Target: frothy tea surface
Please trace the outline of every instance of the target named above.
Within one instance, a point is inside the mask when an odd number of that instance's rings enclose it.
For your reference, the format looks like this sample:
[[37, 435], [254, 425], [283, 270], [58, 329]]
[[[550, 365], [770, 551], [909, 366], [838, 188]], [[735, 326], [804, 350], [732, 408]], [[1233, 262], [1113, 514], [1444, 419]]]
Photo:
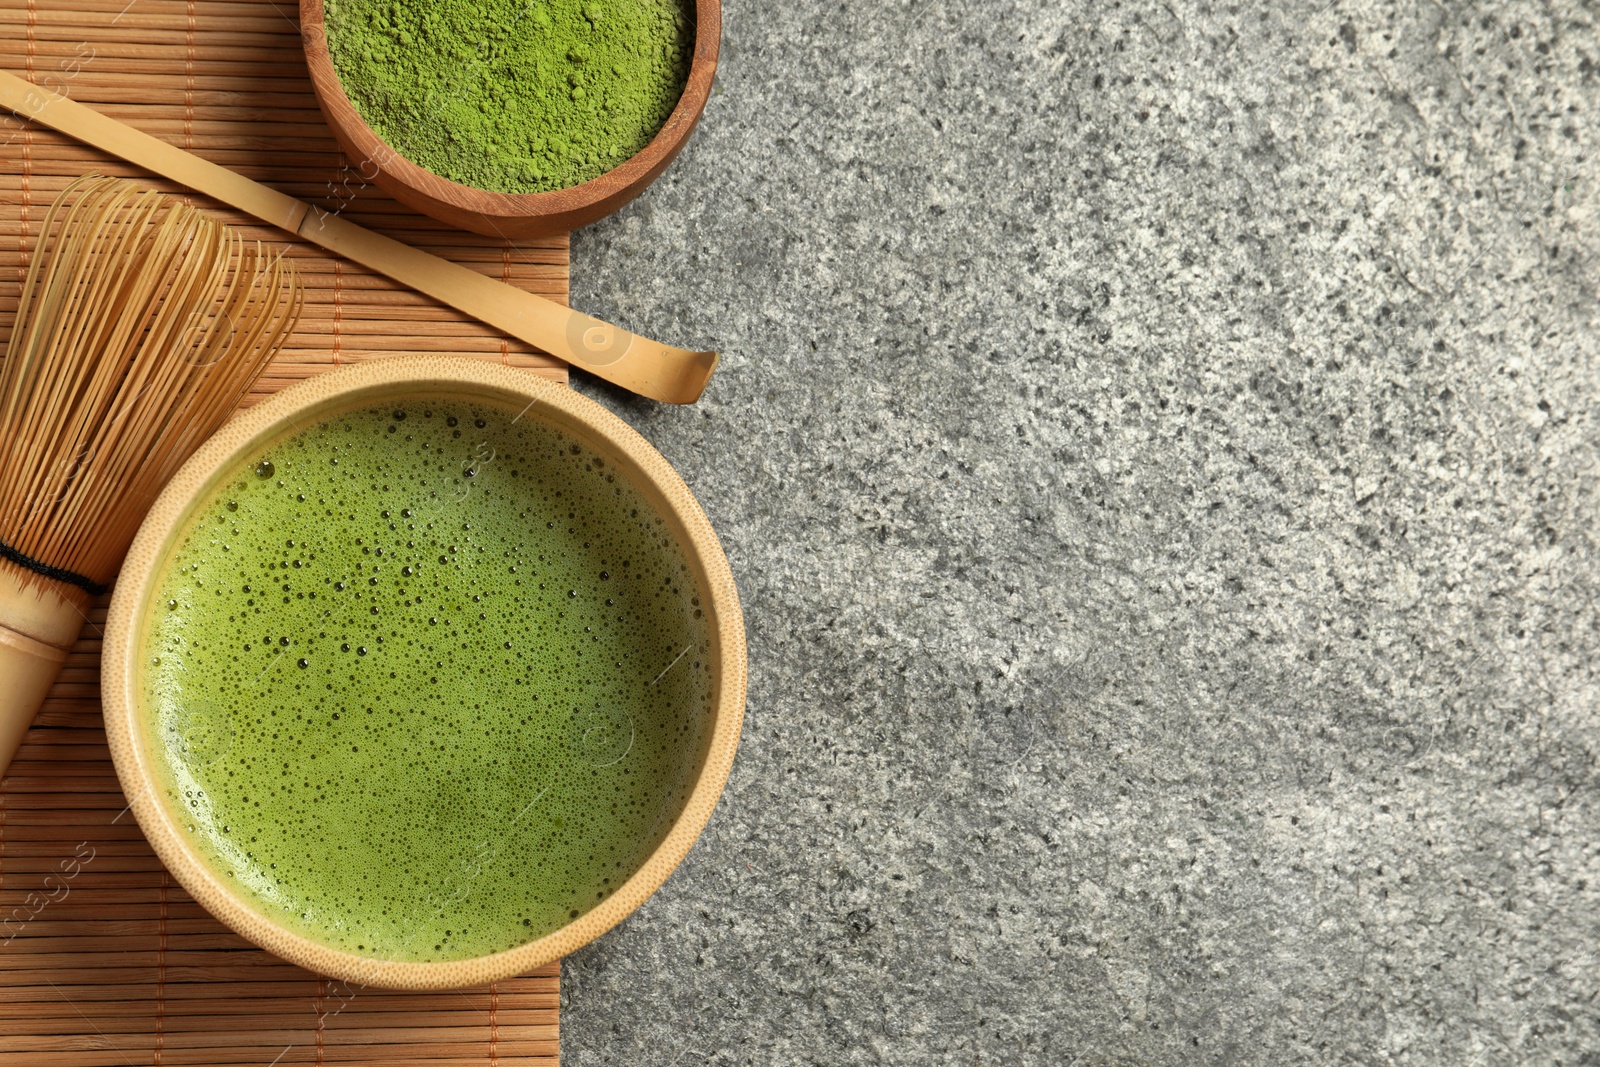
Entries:
[[528, 415], [463, 401], [358, 410], [309, 427], [252, 458], [196, 514], [171, 561], [147, 625], [147, 698], [154, 713], [168, 801], [194, 844], [260, 910], [320, 943], [376, 958], [417, 961], [459, 959], [507, 949], [552, 931], [604, 900], [639, 867], [668, 831], [688, 794], [711, 708], [710, 629], [682, 553], [632, 485], [589, 447]]

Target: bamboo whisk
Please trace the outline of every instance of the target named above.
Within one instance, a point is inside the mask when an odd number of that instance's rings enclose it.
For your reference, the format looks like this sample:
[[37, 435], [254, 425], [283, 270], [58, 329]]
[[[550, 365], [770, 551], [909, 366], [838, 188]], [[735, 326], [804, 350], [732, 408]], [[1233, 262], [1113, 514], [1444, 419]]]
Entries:
[[287, 261], [185, 204], [119, 179], [89, 177], [71, 183], [46, 211], [0, 371], [0, 773], [4, 772], [77, 635], [90, 597], [106, 590], [153, 499], [190, 454], [225, 421], [293, 329], [305, 299], [298, 277]]

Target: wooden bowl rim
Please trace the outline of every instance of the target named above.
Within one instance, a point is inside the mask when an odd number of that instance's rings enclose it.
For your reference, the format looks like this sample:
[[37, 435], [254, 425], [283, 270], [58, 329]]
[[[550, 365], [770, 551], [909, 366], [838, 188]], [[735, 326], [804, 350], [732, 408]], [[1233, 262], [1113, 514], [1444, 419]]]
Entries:
[[521, 218], [578, 213], [647, 184], [688, 141], [710, 96], [720, 49], [721, 0], [695, 0], [695, 47], [683, 92], [662, 127], [645, 147], [607, 172], [578, 185], [538, 193], [508, 193], [474, 187], [441, 176], [410, 160], [383, 139], [365, 120], [348, 96], [331, 58], [325, 27], [324, 0], [299, 0], [302, 43], [315, 91], [322, 106], [334, 113], [330, 118], [358, 149], [363, 161], [357, 165], [364, 178], [367, 164], [412, 191], [463, 210], [490, 217]]
[[[659, 452], [611, 412], [564, 386], [510, 367], [453, 356], [408, 356], [353, 363], [290, 386], [235, 417], [200, 447], [165, 488], [137, 533], [117, 581], [104, 632], [102, 694], [109, 747], [127, 801], [155, 851], [181, 885], [215, 917], [259, 947], [310, 970], [367, 986], [417, 990], [467, 988], [523, 973], [577, 949], [616, 925], [655, 891], [683, 859], [711, 816], [731, 768], [741, 729], [747, 682], [745, 635], [737, 591], [719, 540], [689, 489]], [[149, 606], [172, 550], [196, 508], [246, 456], [311, 420], [354, 405], [400, 398], [411, 404], [426, 395], [477, 395], [493, 402], [538, 408], [539, 418], [584, 438], [617, 463], [674, 530], [711, 618], [714, 691], [711, 728], [693, 789], [669, 831], [648, 858], [609, 898], [575, 920], [540, 938], [505, 951], [464, 960], [425, 962], [378, 960], [335, 949], [284, 927], [241, 897], [188, 842], [160, 794], [159, 776], [144, 727], [137, 669]]]

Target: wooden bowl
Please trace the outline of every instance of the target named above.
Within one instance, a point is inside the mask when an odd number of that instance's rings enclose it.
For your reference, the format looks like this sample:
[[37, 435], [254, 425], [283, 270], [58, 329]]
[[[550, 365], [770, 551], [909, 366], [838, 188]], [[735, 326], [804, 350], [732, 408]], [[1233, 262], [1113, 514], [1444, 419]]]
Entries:
[[606, 216], [632, 200], [669, 165], [687, 142], [710, 95], [719, 53], [721, 21], [720, 0], [695, 0], [696, 35], [693, 58], [682, 95], [663, 126], [645, 148], [610, 171], [582, 184], [550, 192], [515, 194], [478, 189], [443, 178], [404, 158], [366, 123], [348, 97], [336, 73], [327, 44], [323, 0], [300, 0], [301, 32], [307, 63], [321, 110], [344, 153], [357, 164], [358, 172], [406, 205], [458, 227], [493, 237], [526, 238], [573, 230]]
[[[516, 975], [571, 952], [614, 926], [656, 890], [686, 854], [706, 823], [723, 789], [738, 743], [746, 691], [745, 637], [736, 587], [716, 536], [688, 489], [663, 457], [634, 431], [599, 405], [560, 385], [501, 365], [444, 355], [385, 359], [353, 364], [295, 384], [239, 415], [203, 445], [170, 482], [139, 529], [117, 581], [104, 635], [102, 696], [110, 750], [129, 805], [159, 857], [192, 897], [228, 926], [263, 949], [311, 970], [363, 985], [401, 989], [464, 988]], [[710, 622], [711, 715], [683, 809], [647, 860], [608, 898], [566, 925], [536, 940], [488, 956], [440, 962], [383, 961], [333, 948], [295, 932], [251, 903], [192, 844], [163, 793], [159, 736], [142, 687], [149, 621], [169, 563], [195, 512], [244, 461], [301, 428], [343, 410], [384, 403], [416, 404], [430, 397], [480, 399], [516, 409], [586, 443], [637, 488], [684, 554]]]

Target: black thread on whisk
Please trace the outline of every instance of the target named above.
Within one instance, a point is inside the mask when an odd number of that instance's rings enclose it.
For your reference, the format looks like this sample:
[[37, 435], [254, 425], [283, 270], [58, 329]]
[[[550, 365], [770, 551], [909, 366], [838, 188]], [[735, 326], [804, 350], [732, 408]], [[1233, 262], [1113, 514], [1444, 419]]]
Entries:
[[45, 577], [81, 588], [93, 596], [99, 596], [108, 591], [110, 587], [96, 582], [89, 578], [76, 572], [41, 562], [12, 547], [0, 538], [0, 557]]

